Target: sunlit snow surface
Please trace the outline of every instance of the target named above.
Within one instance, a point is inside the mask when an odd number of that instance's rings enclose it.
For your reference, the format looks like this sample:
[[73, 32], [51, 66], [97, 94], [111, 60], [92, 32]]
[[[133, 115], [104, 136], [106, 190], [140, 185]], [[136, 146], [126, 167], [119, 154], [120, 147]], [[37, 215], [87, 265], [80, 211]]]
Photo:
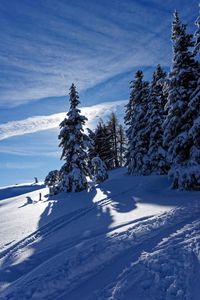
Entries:
[[[29, 186], [29, 191], [20, 187], [26, 193], [9, 199], [9, 190], [12, 197], [17, 186], [0, 190], [0, 218], [1, 222], [0, 231], [0, 262], [1, 266], [0, 275], [1, 288], [0, 299], [63, 299], [145, 299], [165, 300], [178, 299], [197, 300], [200, 294], [200, 192], [185, 192], [169, 190], [170, 183], [166, 176], [149, 176], [143, 177], [126, 176], [126, 169], [119, 169], [109, 173], [109, 180], [97, 186], [91, 185], [89, 192], [62, 194], [48, 198], [48, 189]], [[39, 202], [39, 193], [43, 195]], [[7, 199], [3, 199], [4, 192]]]

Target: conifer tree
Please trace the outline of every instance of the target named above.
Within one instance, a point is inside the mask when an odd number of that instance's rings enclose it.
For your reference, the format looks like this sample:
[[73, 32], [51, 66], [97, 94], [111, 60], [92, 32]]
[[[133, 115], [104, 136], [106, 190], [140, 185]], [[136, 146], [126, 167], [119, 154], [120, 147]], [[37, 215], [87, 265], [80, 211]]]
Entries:
[[[198, 55], [200, 54], [200, 16], [198, 16], [196, 21], [195, 23], [197, 27], [197, 29], [194, 35], [196, 41], [195, 42], [194, 52], [197, 56]], [[200, 4], [199, 5], [200, 7]]]
[[60, 176], [60, 172], [57, 170], [52, 170], [54, 171], [50, 171], [48, 175], [46, 177], [44, 181], [44, 184], [48, 186], [50, 191], [50, 194], [56, 194], [59, 190], [58, 186], [59, 184]]
[[119, 165], [120, 167], [124, 166], [125, 162], [126, 153], [127, 149], [127, 140], [124, 129], [122, 125], [119, 125], [118, 135], [119, 151]]
[[131, 173], [132, 165], [134, 158], [132, 157], [131, 159], [131, 153], [132, 145], [131, 141], [132, 131], [133, 116], [135, 107], [136, 106], [137, 98], [140, 97], [141, 92], [142, 88], [142, 83], [143, 75], [142, 71], [137, 71], [135, 75], [135, 76], [134, 80], [130, 82], [130, 96], [128, 104], [125, 107], [125, 113], [124, 122], [127, 126], [126, 133], [128, 141], [128, 144], [126, 156], [126, 164], [128, 167], [128, 172]]
[[108, 169], [112, 169], [114, 168], [113, 157], [114, 156], [113, 151], [111, 137], [109, 130], [106, 124], [101, 120], [98, 124], [95, 131], [95, 153], [105, 162], [106, 166]]
[[[136, 71], [135, 78], [131, 86], [131, 94], [130, 98], [132, 102], [131, 108], [132, 110], [131, 115], [131, 119], [132, 120], [128, 121], [129, 126], [127, 130], [127, 135], [129, 143], [128, 147], [127, 156], [127, 160], [128, 170], [129, 174], [146, 174], [147, 171], [145, 167], [145, 163], [146, 156], [148, 149], [148, 137], [145, 130], [147, 125], [147, 121], [145, 117], [147, 109], [147, 102], [149, 94], [149, 85], [147, 81], [143, 81], [143, 71]], [[128, 110], [125, 115], [128, 116]]]
[[88, 128], [87, 127], [88, 137], [90, 141], [90, 147], [88, 149], [88, 166], [91, 172], [92, 172], [92, 159], [97, 156], [98, 156], [97, 151], [96, 153], [95, 140], [96, 140], [95, 136], [95, 132]]
[[119, 167], [119, 157], [118, 140], [118, 131], [119, 127], [117, 118], [114, 112], [112, 112], [107, 125], [108, 130], [110, 135], [110, 139], [112, 148], [113, 158], [113, 165], [115, 168]]
[[186, 26], [181, 23], [177, 12], [175, 12], [172, 27], [173, 55], [173, 61], [169, 79], [168, 94], [168, 98], [166, 107], [168, 114], [164, 124], [164, 145], [168, 148], [169, 158], [171, 165], [170, 175], [173, 181], [172, 186], [174, 188], [192, 189], [197, 184], [196, 179], [192, 179], [195, 175], [194, 166], [192, 167], [193, 171], [188, 172], [191, 159], [192, 140], [189, 133], [190, 128], [192, 124], [192, 117], [190, 114], [190, 108], [192, 95], [196, 87], [197, 82], [196, 77], [197, 64], [194, 58], [194, 54], [190, 50], [193, 45], [192, 36], [186, 32]]
[[97, 157], [93, 157], [91, 163], [92, 163], [93, 171], [93, 178], [96, 183], [99, 183], [105, 181], [108, 177], [107, 168], [105, 164], [99, 156], [95, 156]]
[[147, 162], [147, 167], [150, 173], [162, 174], [166, 174], [168, 171], [168, 164], [166, 161], [166, 152], [163, 148], [163, 124], [165, 117], [164, 107], [166, 103], [166, 97], [163, 90], [163, 86], [166, 78], [166, 74], [163, 70], [159, 64], [153, 74], [153, 76], [150, 89], [150, 93], [148, 101], [148, 109], [146, 118], [147, 120], [147, 127], [149, 138], [149, 147], [147, 157], [148, 155]]
[[88, 185], [87, 181], [86, 176], [90, 174], [87, 164], [88, 155], [87, 150], [90, 144], [88, 136], [83, 132], [83, 126], [87, 120], [87, 118], [80, 114], [80, 109], [78, 109], [79, 102], [79, 97], [74, 84], [72, 84], [70, 88], [69, 100], [70, 104], [70, 108], [66, 118], [60, 123], [60, 132], [59, 136], [60, 142], [59, 147], [62, 147], [62, 152], [61, 159], [65, 161], [65, 162], [60, 171], [60, 175], [61, 177], [59, 185], [61, 191], [70, 192], [78, 192], [86, 189]]
[[182, 173], [181, 179], [183, 188], [187, 189], [200, 190], [200, 64], [199, 60], [200, 48], [200, 17], [198, 17], [195, 23], [197, 25], [197, 29], [194, 35], [196, 40], [193, 54], [196, 56], [196, 68], [194, 73], [196, 78], [194, 91], [192, 92], [189, 104], [185, 114], [184, 113], [184, 118], [188, 123], [189, 130], [188, 133], [188, 151], [189, 155], [188, 157], [187, 166]]

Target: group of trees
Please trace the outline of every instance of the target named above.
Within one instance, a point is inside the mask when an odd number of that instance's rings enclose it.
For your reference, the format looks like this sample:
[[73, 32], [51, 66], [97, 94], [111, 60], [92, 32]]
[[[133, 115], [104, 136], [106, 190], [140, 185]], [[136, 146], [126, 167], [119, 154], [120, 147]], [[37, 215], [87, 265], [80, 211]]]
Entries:
[[171, 70], [168, 77], [159, 64], [155, 71], [151, 82], [144, 81], [142, 71], [137, 71], [134, 79], [131, 84], [131, 90], [129, 102], [126, 107], [125, 122], [127, 126], [128, 147], [127, 160], [128, 172], [131, 174], [148, 175], [153, 173], [158, 174], [169, 174], [172, 178], [172, 186], [175, 188], [200, 190], [200, 64], [198, 58], [200, 47], [200, 18], [197, 19], [196, 24], [198, 28], [194, 35], [187, 33], [186, 26], [180, 20], [178, 13], [175, 11], [172, 27], [173, 58]]
[[137, 71], [131, 85], [130, 99], [126, 106], [125, 115], [126, 135], [122, 127], [113, 112], [106, 124], [101, 119], [94, 131], [87, 129], [87, 133], [83, 128], [88, 118], [82, 115], [78, 107], [80, 100], [74, 84], [72, 84], [69, 95], [70, 107], [66, 117], [60, 124], [59, 145], [62, 149], [61, 157], [65, 162], [60, 171], [56, 170], [50, 172], [44, 182], [52, 188], [53, 193], [61, 191], [80, 191], [87, 188], [89, 176], [98, 183], [108, 178], [107, 170], [123, 166], [125, 164], [128, 168], [129, 174], [139, 175], [160, 174], [169, 174], [172, 178], [173, 188], [180, 188], [190, 190], [200, 190], [200, 64], [198, 57], [200, 50], [200, 18], [196, 20], [197, 29], [194, 35], [188, 34], [185, 26], [180, 20], [177, 12], [175, 12], [172, 27], [173, 59], [170, 73], [168, 74], [158, 64], [150, 82], [144, 80], [142, 71]]
[[74, 84], [71, 85], [69, 97], [70, 107], [66, 117], [60, 124], [60, 133], [58, 137], [60, 141], [59, 145], [62, 149], [61, 159], [65, 161], [65, 162], [60, 171], [56, 170], [51, 171], [47, 176], [44, 183], [49, 186], [52, 194], [62, 191], [67, 192], [75, 191], [74, 192], [85, 190], [88, 186], [88, 178], [92, 178], [96, 183], [100, 183], [108, 178], [107, 169], [122, 166], [124, 161], [125, 134], [122, 127], [118, 124], [118, 120], [113, 112], [106, 124], [101, 120], [94, 131], [87, 129], [87, 133], [83, 127], [88, 119], [82, 115], [78, 105], [80, 104], [79, 97]]
[[101, 119], [98, 124], [96, 128], [93, 132], [88, 128], [88, 133], [90, 138], [92, 142], [92, 147], [89, 151], [90, 161], [93, 157], [98, 156], [104, 161], [106, 165], [109, 170], [114, 168], [121, 167], [125, 164], [125, 159], [126, 141], [127, 141], [125, 132], [122, 125], [119, 122], [114, 112], [112, 112], [107, 122], [105, 123]]

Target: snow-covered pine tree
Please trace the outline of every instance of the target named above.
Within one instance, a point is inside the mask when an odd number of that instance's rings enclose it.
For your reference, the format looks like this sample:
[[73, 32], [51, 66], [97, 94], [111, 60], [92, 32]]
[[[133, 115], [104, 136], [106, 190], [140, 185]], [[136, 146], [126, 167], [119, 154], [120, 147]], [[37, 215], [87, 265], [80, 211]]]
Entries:
[[112, 144], [113, 160], [113, 164], [115, 168], [119, 167], [119, 156], [118, 139], [118, 132], [119, 126], [117, 118], [115, 113], [113, 112], [112, 112], [109, 119], [107, 126], [110, 136], [111, 146]]
[[88, 149], [88, 166], [91, 172], [92, 173], [93, 173], [92, 168], [93, 168], [92, 165], [92, 159], [98, 155], [96, 151], [95, 142], [95, 132], [88, 128], [87, 127], [88, 137], [90, 141], [90, 147]]
[[99, 156], [95, 156], [97, 157], [93, 157], [91, 163], [92, 163], [93, 175], [93, 180], [97, 183], [99, 183], [105, 181], [108, 177], [107, 168], [105, 164]]
[[124, 122], [127, 127], [126, 130], [126, 134], [128, 141], [127, 151], [126, 156], [126, 166], [128, 166], [128, 172], [131, 173], [132, 165], [134, 158], [131, 158], [131, 154], [132, 144], [131, 142], [132, 130], [133, 117], [134, 111], [136, 104], [135, 97], [137, 101], [138, 95], [139, 97], [140, 96], [142, 88], [142, 84], [143, 74], [140, 70], [136, 72], [134, 80], [130, 82], [130, 95], [128, 104], [125, 107], [125, 113]]
[[123, 126], [120, 123], [118, 131], [118, 135], [116, 136], [118, 136], [119, 152], [119, 165], [120, 167], [124, 166], [125, 162], [126, 162], [125, 157], [126, 157], [127, 145], [127, 140]]
[[[195, 43], [194, 52], [197, 56], [198, 55], [200, 54], [200, 14], [197, 18], [195, 23], [197, 27], [197, 29], [194, 35], [196, 41]], [[200, 7], [200, 4], [199, 5]]]
[[149, 94], [149, 83], [143, 80], [143, 71], [136, 71], [135, 78], [131, 86], [131, 94], [130, 98], [132, 99], [132, 106], [131, 121], [128, 121], [129, 126], [127, 130], [128, 141], [127, 162], [128, 170], [129, 174], [137, 174], [137, 175], [141, 174], [146, 175], [147, 171], [145, 162], [148, 149], [148, 138], [146, 130], [147, 122], [145, 117], [147, 109], [147, 102]]
[[147, 157], [147, 167], [150, 173], [161, 174], [165, 174], [169, 171], [169, 166], [166, 160], [166, 151], [163, 147], [163, 123], [166, 117], [164, 109], [166, 102], [166, 97], [163, 91], [163, 87], [166, 78], [166, 74], [163, 70], [159, 64], [154, 72], [153, 77], [151, 82], [150, 91], [148, 102], [148, 108], [146, 117], [147, 121], [147, 128], [149, 136], [149, 147]]
[[200, 190], [200, 63], [199, 59], [200, 49], [200, 17], [198, 17], [196, 21], [197, 29], [194, 36], [196, 40], [193, 54], [194, 53], [196, 56], [196, 71], [195, 75], [196, 79], [196, 83], [194, 91], [191, 95], [189, 104], [185, 114], [183, 119], [188, 120], [189, 129], [188, 134], [188, 143], [189, 155], [188, 159], [187, 166], [182, 174], [181, 180], [183, 183], [185, 188], [187, 189]]
[[53, 170], [49, 172], [44, 181], [44, 184], [49, 187], [50, 193], [51, 194], [56, 194], [58, 192], [58, 188], [60, 177], [60, 172], [57, 170]]
[[131, 81], [130, 84], [130, 95], [128, 103], [125, 106], [125, 113], [124, 120], [125, 126], [126, 124], [129, 128], [130, 127], [132, 119], [132, 117], [134, 110], [134, 88], [136, 84], [137, 86], [137, 78], [135, 74], [135, 80]]
[[[168, 90], [168, 98], [166, 106], [168, 114], [164, 124], [164, 144], [168, 149], [169, 158], [171, 163], [171, 169], [169, 173], [173, 180], [172, 187], [174, 188], [189, 189], [197, 188], [194, 186], [198, 185], [197, 180], [195, 177], [196, 168], [193, 164], [191, 155], [193, 147], [193, 143], [190, 132], [193, 118], [190, 113], [191, 99], [197, 84], [197, 77], [196, 73], [197, 67], [197, 63], [194, 58], [194, 54], [190, 49], [194, 44], [192, 40], [192, 35], [186, 32], [186, 26], [181, 23], [177, 12], [175, 12], [172, 27], [173, 55], [173, 61], [169, 79]], [[199, 139], [199, 134], [195, 131], [198, 136], [197, 139]]]
[[[138, 71], [135, 75], [135, 79], [134, 80], [130, 82], [130, 95], [128, 103], [125, 106], [125, 111], [124, 122], [126, 126], [126, 132], [127, 140], [128, 142], [126, 156], [125, 154], [126, 161], [125, 165], [129, 167], [131, 162], [130, 153], [131, 135], [131, 125], [135, 102], [134, 101], [134, 95], [135, 89], [140, 88], [140, 85], [142, 85], [142, 81], [143, 75], [139, 73], [142, 71]], [[130, 169], [129, 172], [130, 174]]]
[[86, 117], [80, 114], [80, 109], [78, 109], [79, 102], [79, 97], [74, 84], [72, 84], [70, 88], [69, 100], [70, 104], [70, 108], [66, 118], [60, 123], [60, 132], [59, 136], [60, 142], [59, 147], [63, 148], [61, 157], [65, 162], [60, 171], [60, 177], [61, 175], [59, 186], [61, 191], [70, 192], [78, 192], [83, 190], [87, 188], [88, 184], [86, 176], [90, 174], [87, 164], [88, 155], [87, 152], [87, 148], [89, 147], [90, 143], [88, 136], [84, 133], [83, 129], [83, 125], [85, 125]]

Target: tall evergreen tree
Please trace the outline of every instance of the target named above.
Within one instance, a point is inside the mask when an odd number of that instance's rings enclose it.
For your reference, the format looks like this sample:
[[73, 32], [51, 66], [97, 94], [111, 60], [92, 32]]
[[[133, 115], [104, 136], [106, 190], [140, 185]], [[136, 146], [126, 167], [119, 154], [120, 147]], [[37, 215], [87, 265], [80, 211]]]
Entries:
[[126, 156], [126, 164], [128, 167], [128, 172], [131, 173], [132, 165], [134, 159], [131, 155], [132, 143], [131, 144], [132, 134], [132, 127], [134, 111], [137, 101], [137, 99], [141, 97], [143, 73], [140, 70], [136, 72], [134, 80], [130, 82], [130, 95], [128, 104], [125, 107], [125, 113], [124, 122], [127, 126], [126, 133], [128, 141], [128, 144]]
[[124, 129], [122, 125], [119, 125], [118, 135], [119, 151], [119, 165], [120, 167], [124, 166], [126, 160], [125, 160], [127, 148], [127, 140]]
[[61, 177], [59, 185], [61, 191], [70, 192], [78, 192], [86, 189], [88, 185], [87, 181], [86, 176], [90, 174], [87, 165], [87, 157], [88, 159], [87, 149], [89, 145], [89, 139], [87, 135], [83, 132], [83, 126], [87, 120], [87, 118], [80, 114], [80, 109], [78, 109], [79, 102], [79, 97], [74, 84], [72, 84], [70, 88], [69, 100], [70, 104], [70, 108], [66, 118], [60, 123], [60, 132], [59, 136], [60, 142], [59, 147], [63, 148], [61, 157], [65, 162], [60, 171], [60, 177]]
[[199, 55], [200, 53], [200, 16], [198, 16], [196, 21], [195, 23], [197, 27], [197, 29], [194, 35], [196, 41], [195, 44], [194, 50], [195, 54]]
[[197, 25], [197, 29], [194, 36], [196, 40], [194, 48], [194, 52], [193, 52], [196, 57], [196, 70], [195, 68], [196, 83], [194, 91], [191, 95], [190, 101], [187, 109], [183, 119], [187, 120], [189, 128], [188, 135], [188, 146], [189, 156], [187, 166], [184, 171], [186, 171], [182, 174], [183, 180], [184, 188], [189, 189], [200, 190], [200, 63], [199, 59], [200, 49], [200, 17], [198, 17], [195, 23]]
[[90, 141], [90, 147], [88, 149], [88, 166], [91, 171], [92, 171], [92, 159], [97, 156], [98, 156], [97, 151], [96, 153], [95, 140], [95, 132], [88, 128], [87, 127], [88, 137]]
[[107, 125], [109, 133], [110, 133], [110, 140], [112, 145], [113, 159], [113, 164], [115, 168], [119, 167], [119, 157], [118, 140], [118, 132], [119, 126], [117, 118], [114, 112], [112, 112], [109, 120]]
[[95, 152], [105, 163], [107, 168], [110, 169], [114, 168], [114, 164], [113, 159], [114, 155], [112, 146], [112, 142], [110, 132], [107, 125], [101, 120], [98, 124], [96, 129], [95, 132], [95, 138], [94, 142], [95, 148]]
[[191, 96], [195, 89], [196, 85], [196, 69], [197, 65], [194, 58], [194, 54], [190, 50], [193, 45], [192, 36], [186, 32], [186, 26], [181, 23], [177, 12], [175, 12], [172, 27], [173, 58], [172, 68], [170, 73], [167, 105], [166, 106], [168, 114], [164, 124], [164, 145], [168, 147], [169, 158], [171, 163], [171, 169], [169, 173], [173, 180], [172, 188], [178, 188], [191, 189], [193, 184], [192, 181], [192, 174], [188, 175], [188, 167], [191, 161], [190, 158], [190, 153], [192, 144], [189, 132], [192, 119], [189, 112], [187, 114], [190, 104]]
[[130, 98], [132, 102], [132, 106], [130, 106], [132, 110], [131, 115], [131, 119], [132, 120], [128, 121], [129, 126], [127, 130], [127, 134], [129, 143], [128, 148], [127, 154], [127, 158], [128, 172], [131, 174], [146, 174], [146, 170], [144, 166], [144, 161], [145, 161], [148, 148], [148, 138], [145, 131], [147, 123], [147, 121], [145, 117], [147, 108], [147, 102], [149, 94], [149, 85], [147, 81], [143, 81], [143, 71], [136, 71], [135, 78], [131, 86], [131, 94]]
[[[135, 80], [131, 81], [130, 84], [130, 95], [128, 103], [125, 106], [125, 112], [124, 123], [129, 127], [130, 127], [132, 119], [132, 117], [134, 110], [134, 91], [137, 86], [137, 84], [140, 84], [139, 78], [140, 80], [140, 75], [139, 73], [137, 74], [136, 72], [135, 76]], [[139, 72], [141, 71], [137, 71]]]
[[163, 88], [166, 78], [166, 74], [163, 70], [159, 64], [153, 74], [153, 76], [150, 89], [150, 93], [148, 101], [148, 109], [146, 118], [147, 120], [147, 129], [149, 137], [149, 147], [147, 157], [148, 155], [147, 163], [147, 167], [150, 173], [162, 174], [166, 174], [168, 171], [168, 164], [166, 160], [166, 152], [163, 146], [163, 124], [165, 117], [165, 113], [164, 109], [166, 102], [166, 97]]

